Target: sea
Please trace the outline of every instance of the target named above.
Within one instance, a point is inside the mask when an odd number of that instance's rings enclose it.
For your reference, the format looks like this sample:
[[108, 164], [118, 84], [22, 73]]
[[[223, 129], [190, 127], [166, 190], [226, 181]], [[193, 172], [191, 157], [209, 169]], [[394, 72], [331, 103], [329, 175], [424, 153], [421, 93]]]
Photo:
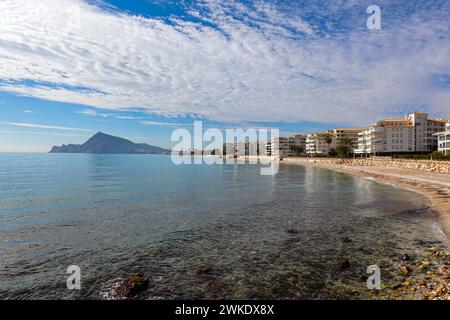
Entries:
[[[259, 164], [175, 165], [167, 155], [115, 155], [2, 153], [0, 157], [0, 299], [115, 299], [114, 290], [120, 281], [131, 274], [139, 272], [149, 278], [149, 286], [134, 298], [141, 299], [356, 299], [377, 298], [378, 293], [367, 289], [367, 267], [375, 265], [380, 268], [383, 282], [393, 281], [403, 254], [420, 254], [432, 247], [448, 247], [448, 242], [442, 233], [437, 219], [427, 199], [419, 194], [321, 168], [281, 164], [278, 174], [271, 176], [261, 175]], [[80, 269], [80, 287], [77, 291], [67, 286], [69, 265]], [[344, 259], [350, 263], [344, 271], [335, 264]]]

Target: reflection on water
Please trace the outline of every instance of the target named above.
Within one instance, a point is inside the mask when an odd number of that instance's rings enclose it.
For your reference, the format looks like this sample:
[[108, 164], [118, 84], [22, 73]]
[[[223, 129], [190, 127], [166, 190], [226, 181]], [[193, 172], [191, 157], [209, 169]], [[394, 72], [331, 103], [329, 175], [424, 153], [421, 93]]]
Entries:
[[[166, 156], [126, 155], [37, 155], [3, 154], [0, 160], [0, 298], [97, 298], [119, 277], [139, 270], [150, 276], [151, 286], [140, 298], [290, 298], [366, 298], [369, 294], [364, 288], [365, 267], [374, 263], [384, 267], [384, 275], [388, 280], [395, 265], [392, 261], [405, 252], [419, 252], [431, 245], [444, 245], [432, 231], [433, 216], [424, 208], [425, 199], [414, 194], [323, 169], [294, 166], [282, 166], [278, 175], [261, 177], [258, 166], [244, 165], [194, 165], [174, 166]], [[81, 266], [83, 279], [81, 292], [68, 292], [65, 288], [66, 268], [73, 264]], [[342, 272], [335, 269], [335, 261], [343, 257], [349, 259], [352, 267]], [[207, 274], [197, 275], [196, 270], [203, 267], [211, 268]], [[339, 240], [345, 235], [353, 240], [347, 244]], [[359, 295], [354, 295], [354, 288], [359, 288]]]

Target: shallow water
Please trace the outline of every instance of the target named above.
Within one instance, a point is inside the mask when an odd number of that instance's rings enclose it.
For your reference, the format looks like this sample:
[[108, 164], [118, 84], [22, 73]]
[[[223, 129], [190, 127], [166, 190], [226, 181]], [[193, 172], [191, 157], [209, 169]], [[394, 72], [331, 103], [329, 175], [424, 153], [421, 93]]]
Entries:
[[[0, 298], [41, 299], [98, 299], [106, 296], [118, 278], [140, 271], [150, 277], [150, 287], [138, 297], [144, 299], [239, 298], [262, 299], [372, 298], [374, 294], [365, 287], [366, 267], [375, 263], [382, 268], [382, 281], [389, 282], [402, 254], [421, 254], [431, 246], [447, 247], [448, 243], [438, 231], [436, 219], [428, 208], [426, 199], [414, 193], [324, 169], [298, 166], [282, 166], [276, 176], [261, 176], [258, 165], [194, 165], [174, 166], [168, 156], [124, 155], [31, 154], [0, 154]], [[82, 271], [82, 290], [75, 292], [66, 289], [66, 270], [69, 265], [79, 265]], [[350, 268], [343, 271], [336, 270], [335, 263], [340, 257], [350, 260]], [[211, 268], [207, 274], [198, 275], [195, 271], [203, 267]], [[346, 243], [339, 239], [346, 235], [353, 241]]]

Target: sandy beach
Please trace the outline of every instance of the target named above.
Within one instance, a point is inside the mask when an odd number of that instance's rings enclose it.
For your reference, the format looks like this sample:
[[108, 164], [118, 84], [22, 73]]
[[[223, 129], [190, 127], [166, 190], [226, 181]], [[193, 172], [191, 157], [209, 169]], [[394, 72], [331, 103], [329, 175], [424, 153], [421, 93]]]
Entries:
[[287, 158], [282, 161], [283, 164], [305, 165], [321, 167], [341, 172], [374, 180], [375, 181], [392, 185], [401, 188], [423, 194], [430, 199], [431, 206], [439, 215], [439, 219], [443, 229], [448, 238], [450, 238], [450, 174], [432, 172], [428, 172], [387, 166], [356, 166], [328, 161], [305, 158]]

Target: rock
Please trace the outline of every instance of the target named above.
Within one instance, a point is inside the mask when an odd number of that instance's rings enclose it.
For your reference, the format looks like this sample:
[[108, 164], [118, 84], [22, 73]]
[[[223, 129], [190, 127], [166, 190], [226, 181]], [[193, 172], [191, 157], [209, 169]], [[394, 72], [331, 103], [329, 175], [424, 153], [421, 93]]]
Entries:
[[444, 292], [445, 286], [444, 284], [440, 284], [436, 289], [437, 290], [435, 290], [437, 294], [440, 294], [443, 290]]
[[161, 252], [158, 250], [157, 250], [151, 253], [152, 258], [153, 257], [160, 257], [161, 256]]
[[297, 234], [300, 232], [296, 229], [289, 229], [285, 231], [289, 234]]
[[198, 276], [203, 275], [209, 273], [211, 270], [211, 268], [209, 267], [202, 267], [200, 268], [195, 271], [196, 275], [200, 275]]
[[402, 285], [403, 286], [411, 286], [412, 284], [412, 282], [408, 280], [407, 280], [403, 282]]
[[426, 260], [422, 261], [421, 260], [421, 264], [425, 266], [429, 266], [430, 265], [430, 261]]
[[400, 273], [404, 276], [406, 276], [410, 274], [411, 272], [411, 268], [407, 266], [402, 266], [400, 269]]
[[205, 284], [204, 289], [206, 291], [216, 291], [218, 289], [219, 285], [217, 280], [213, 279], [211, 280], [210, 280]]
[[401, 288], [402, 286], [402, 284], [397, 284], [392, 287], [393, 290], [397, 290]]
[[341, 239], [342, 241], [347, 243], [352, 242], [351, 238], [347, 236], [345, 236], [341, 237]]
[[404, 261], [409, 261], [410, 259], [409, 255], [405, 253], [402, 257], [401, 260]]
[[342, 259], [338, 259], [337, 263], [336, 261], [336, 266], [338, 270], [344, 270], [350, 267], [350, 263], [348, 259], [340, 258]]
[[149, 279], [144, 274], [140, 273], [135, 273], [121, 281], [117, 289], [117, 294], [123, 297], [133, 297], [146, 289], [149, 285]]

